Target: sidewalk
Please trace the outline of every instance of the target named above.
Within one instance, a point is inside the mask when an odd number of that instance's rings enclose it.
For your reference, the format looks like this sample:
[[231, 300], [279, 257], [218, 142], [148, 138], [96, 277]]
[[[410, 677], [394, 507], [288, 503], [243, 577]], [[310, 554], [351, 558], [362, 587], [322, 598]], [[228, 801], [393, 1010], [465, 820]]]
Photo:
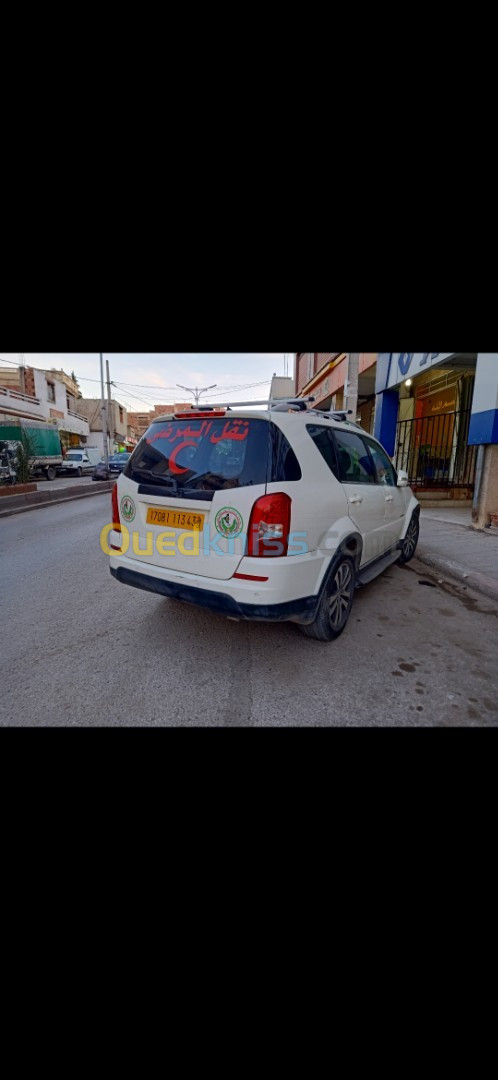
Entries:
[[462, 583], [498, 601], [498, 535], [487, 530], [476, 530], [471, 527], [471, 509], [457, 507], [453, 509], [429, 509], [421, 511], [420, 524], [420, 538], [416, 553], [417, 559], [441, 573], [445, 573]]
[[115, 481], [91, 482], [85, 484], [83, 479], [63, 482], [58, 486], [56, 481], [49, 483], [37, 485], [37, 491], [20, 494], [15, 494], [16, 488], [12, 487], [12, 492], [0, 498], [0, 519], [11, 516], [15, 514], [28, 512], [40, 507], [55, 505], [76, 499], [87, 498], [112, 491]]

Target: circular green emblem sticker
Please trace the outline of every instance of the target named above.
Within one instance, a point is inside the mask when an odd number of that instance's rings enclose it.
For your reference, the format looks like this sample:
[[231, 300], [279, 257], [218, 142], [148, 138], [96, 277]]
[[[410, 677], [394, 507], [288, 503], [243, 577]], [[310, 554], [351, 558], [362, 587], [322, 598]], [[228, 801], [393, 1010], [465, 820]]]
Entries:
[[120, 512], [125, 522], [129, 523], [133, 521], [136, 515], [136, 508], [133, 500], [130, 496], [126, 495], [122, 497], [120, 505]]
[[244, 525], [242, 516], [237, 510], [231, 507], [224, 507], [216, 514], [215, 521], [215, 528], [219, 534], [228, 538], [237, 538], [243, 531]]

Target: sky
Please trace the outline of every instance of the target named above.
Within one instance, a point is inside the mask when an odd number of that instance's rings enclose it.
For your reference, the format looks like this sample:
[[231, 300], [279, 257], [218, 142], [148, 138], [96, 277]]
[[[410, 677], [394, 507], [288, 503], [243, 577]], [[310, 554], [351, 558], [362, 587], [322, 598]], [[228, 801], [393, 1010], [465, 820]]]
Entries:
[[[200, 402], [248, 401], [268, 398], [272, 374], [284, 375], [287, 357], [288, 375], [293, 376], [293, 353], [196, 353], [176, 354], [158, 353], [104, 354], [104, 378], [105, 374], [105, 360], [109, 359], [110, 379], [117, 384], [112, 390], [112, 396], [130, 411], [148, 411], [154, 404], [193, 401], [195, 397], [177, 388], [177, 383], [187, 387], [201, 388], [216, 384], [215, 388], [200, 396]], [[100, 397], [100, 354], [76, 353], [63, 353], [18, 354], [0, 353], [1, 369], [6, 369], [5, 361], [18, 365], [22, 356], [27, 366], [46, 368], [62, 368], [68, 374], [74, 371], [84, 397]]]

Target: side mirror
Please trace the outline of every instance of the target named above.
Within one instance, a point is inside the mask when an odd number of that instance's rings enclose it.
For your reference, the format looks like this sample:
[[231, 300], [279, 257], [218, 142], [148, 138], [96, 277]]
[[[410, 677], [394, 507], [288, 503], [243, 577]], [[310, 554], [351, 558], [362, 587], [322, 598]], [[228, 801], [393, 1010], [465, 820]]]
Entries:
[[398, 471], [398, 476], [397, 487], [405, 487], [409, 485], [409, 479], [408, 474], [403, 470]]

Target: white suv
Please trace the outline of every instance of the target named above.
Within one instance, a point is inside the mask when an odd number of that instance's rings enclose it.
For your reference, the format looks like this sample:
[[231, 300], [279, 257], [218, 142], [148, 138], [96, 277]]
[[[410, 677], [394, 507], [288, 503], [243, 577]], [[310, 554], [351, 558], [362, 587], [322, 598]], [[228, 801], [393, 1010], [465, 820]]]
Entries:
[[406, 473], [397, 474], [381, 444], [341, 414], [321, 413], [295, 401], [255, 411], [241, 408], [205, 409], [155, 419], [137, 446], [112, 492], [113, 526], [107, 527], [111, 574], [120, 582], [216, 610], [231, 618], [297, 622], [307, 635], [329, 642], [343, 631], [351, 611], [355, 586], [367, 582], [396, 560], [406, 562], [413, 556], [418, 539], [420, 507], [409, 486]]

